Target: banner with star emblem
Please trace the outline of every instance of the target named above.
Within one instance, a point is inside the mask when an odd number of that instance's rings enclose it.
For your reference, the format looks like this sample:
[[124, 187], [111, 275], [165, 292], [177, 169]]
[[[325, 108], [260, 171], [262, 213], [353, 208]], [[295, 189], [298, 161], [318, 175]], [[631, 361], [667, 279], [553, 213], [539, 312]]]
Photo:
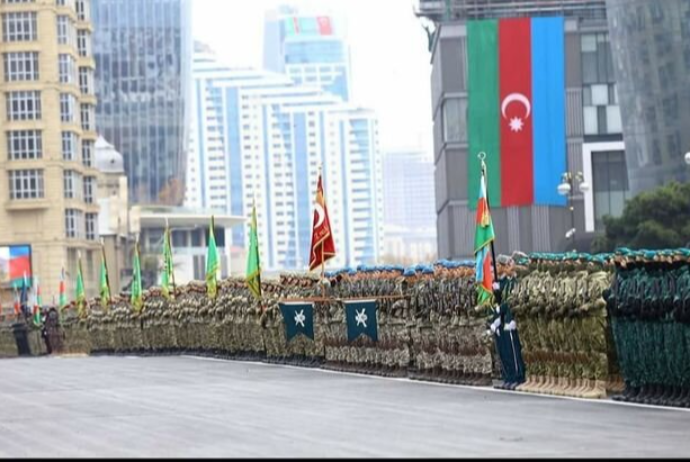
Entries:
[[365, 335], [371, 338], [374, 342], [378, 342], [377, 329], [377, 304], [376, 300], [369, 300], [367, 301], [359, 301], [345, 302], [348, 341], [351, 342], [361, 335]]
[[287, 302], [279, 304], [284, 320], [287, 340], [288, 342], [297, 335], [301, 334], [313, 340], [314, 340], [314, 334], [313, 317], [314, 307], [313, 303], [298, 302], [290, 303]]

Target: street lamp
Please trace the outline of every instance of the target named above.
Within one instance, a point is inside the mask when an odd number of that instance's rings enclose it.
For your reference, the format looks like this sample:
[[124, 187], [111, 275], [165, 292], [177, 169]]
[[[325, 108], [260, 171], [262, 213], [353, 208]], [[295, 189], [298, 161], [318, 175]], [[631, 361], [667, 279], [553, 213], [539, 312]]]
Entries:
[[568, 239], [572, 241], [572, 245], [573, 251], [576, 251], [575, 244], [575, 236], [576, 232], [575, 223], [575, 214], [573, 202], [574, 190], [575, 183], [577, 183], [578, 190], [582, 193], [587, 193], [590, 189], [590, 185], [585, 180], [582, 172], [577, 172], [574, 174], [570, 172], [566, 172], [562, 174], [561, 183], [557, 188], [559, 195], [568, 197], [569, 209], [571, 213], [571, 227], [567, 232], [565, 236]]

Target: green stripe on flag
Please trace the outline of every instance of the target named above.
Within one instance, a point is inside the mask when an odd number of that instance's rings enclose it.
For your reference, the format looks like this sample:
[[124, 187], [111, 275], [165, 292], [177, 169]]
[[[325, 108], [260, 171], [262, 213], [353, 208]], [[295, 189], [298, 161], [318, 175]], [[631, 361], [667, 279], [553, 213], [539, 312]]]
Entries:
[[486, 152], [487, 178], [487, 187], [491, 207], [501, 206], [500, 139], [500, 124], [498, 58], [498, 23], [495, 19], [467, 22], [468, 76], [468, 140], [469, 144], [468, 161], [468, 198], [470, 208], [475, 211], [478, 197], [479, 183], [480, 161], [477, 156], [481, 152]]

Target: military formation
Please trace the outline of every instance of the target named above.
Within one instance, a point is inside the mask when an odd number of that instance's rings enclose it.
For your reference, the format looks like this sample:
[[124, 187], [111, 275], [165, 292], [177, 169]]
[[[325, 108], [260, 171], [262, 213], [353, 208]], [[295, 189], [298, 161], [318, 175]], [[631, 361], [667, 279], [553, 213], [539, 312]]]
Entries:
[[625, 401], [660, 405], [690, 407], [690, 249], [680, 249], [657, 252], [620, 249], [613, 257], [617, 271], [614, 282], [607, 294], [607, 299], [619, 363], [625, 380], [625, 391], [613, 399]]
[[[275, 363], [466, 385], [492, 385], [517, 391], [589, 398], [614, 395], [615, 399], [681, 407], [690, 401], [690, 250], [633, 252], [622, 249], [614, 254], [516, 254], [498, 259], [495, 304], [478, 308], [473, 262], [440, 262], [408, 268], [397, 266], [362, 266], [319, 275], [285, 273], [277, 279], [263, 281], [261, 301], [252, 295], [243, 279], [233, 278], [220, 281], [216, 298], [207, 298], [205, 282], [194, 282], [176, 288], [169, 299], [157, 288], [146, 291], [142, 310], [134, 310], [127, 299], [117, 297], [105, 304], [93, 299], [82, 312], [74, 304], [61, 312], [60, 325], [64, 333], [64, 353], [119, 354], [189, 354]], [[344, 301], [377, 300], [377, 342], [364, 335], [348, 342]], [[301, 335], [287, 341], [284, 319], [279, 306], [281, 301], [301, 301], [314, 303], [314, 340]], [[9, 321], [0, 324], [0, 356], [16, 354]]]

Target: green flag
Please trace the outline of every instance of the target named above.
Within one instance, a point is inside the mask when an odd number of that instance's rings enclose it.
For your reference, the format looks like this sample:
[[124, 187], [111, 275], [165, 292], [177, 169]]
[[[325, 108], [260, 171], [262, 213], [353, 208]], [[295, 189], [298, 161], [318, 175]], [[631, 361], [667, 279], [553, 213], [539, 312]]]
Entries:
[[217, 282], [216, 278], [219, 267], [219, 257], [214, 234], [214, 218], [212, 215], [211, 220], [211, 225], [209, 230], [209, 234], [206, 263], [206, 279], [207, 293], [210, 298], [215, 298], [217, 293]]
[[170, 230], [166, 222], [166, 228], [164, 236], [163, 261], [163, 269], [161, 277], [161, 282], [162, 292], [165, 298], [169, 300], [174, 290], [174, 281], [173, 262], [171, 242]]
[[102, 247], [101, 263], [100, 274], [100, 299], [101, 305], [104, 310], [107, 310], [111, 299], [111, 294], [109, 284], [109, 279], [106, 258], [104, 248]]
[[257, 299], [261, 300], [261, 295], [260, 264], [257, 228], [256, 208], [253, 203], [252, 214], [252, 219], [250, 227], [250, 246], [248, 255], [246, 277], [246, 281], [249, 288], [252, 293]]
[[84, 285], [81, 259], [79, 256], [78, 263], [76, 283], [76, 302], [79, 316], [83, 316], [85, 313], [86, 297]]
[[138, 241], [135, 245], [133, 268], [133, 276], [131, 290], [131, 303], [137, 312], [143, 308], [143, 294], [141, 274], [141, 269], [139, 251], [139, 246]]

